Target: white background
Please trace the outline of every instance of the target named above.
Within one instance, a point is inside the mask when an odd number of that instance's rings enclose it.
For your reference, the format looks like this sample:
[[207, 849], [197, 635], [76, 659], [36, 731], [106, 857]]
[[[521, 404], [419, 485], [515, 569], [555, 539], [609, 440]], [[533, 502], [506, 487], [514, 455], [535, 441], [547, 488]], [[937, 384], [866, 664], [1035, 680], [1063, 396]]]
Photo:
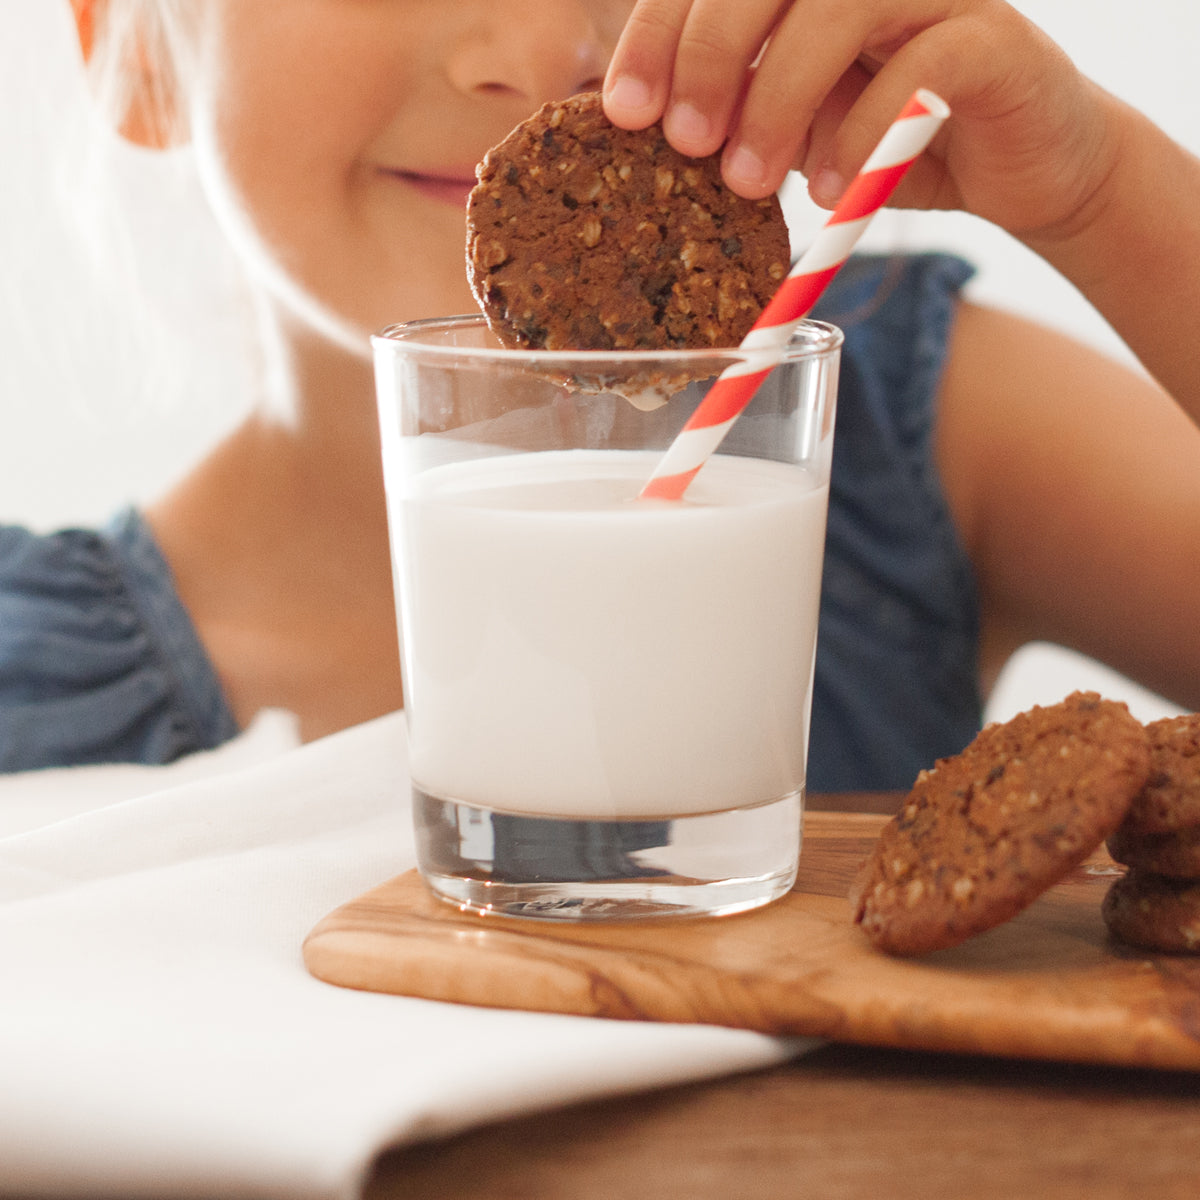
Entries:
[[[0, 519], [40, 527], [101, 520], [117, 506], [153, 496], [204, 452], [252, 403], [245, 349], [248, 318], [222, 246], [195, 192], [187, 154], [156, 155], [113, 146], [115, 174], [90, 170], [95, 147], [109, 142], [90, 120], [66, 0], [0, 0], [0, 164]], [[1200, 152], [1200, 91], [1194, 84], [1200, 53], [1200, 11], [1193, 0], [1019, 0], [1017, 6], [1045, 28], [1095, 80], [1140, 107], [1179, 140]], [[972, 295], [1029, 313], [1124, 357], [1124, 348], [1073, 289], [1015, 242], [972, 218], [945, 214], [884, 214], [867, 237], [871, 246], [906, 249], [933, 246], [961, 251], [981, 268]], [[1069, 686], [1096, 680], [1090, 664], [1043, 653], [996, 701], [1000, 710], [1037, 698], [1057, 699]], [[821, 218], [797, 189], [788, 189], [789, 216], [799, 243]], [[1144, 713], [1156, 709], [1156, 701], [1133, 692]]]

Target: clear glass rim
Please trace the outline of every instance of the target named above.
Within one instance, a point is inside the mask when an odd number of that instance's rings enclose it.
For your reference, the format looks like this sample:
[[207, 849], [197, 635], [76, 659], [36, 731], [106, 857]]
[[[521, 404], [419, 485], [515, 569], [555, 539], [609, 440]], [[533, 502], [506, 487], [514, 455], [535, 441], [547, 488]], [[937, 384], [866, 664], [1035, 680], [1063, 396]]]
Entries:
[[[480, 314], [464, 314], [447, 317], [437, 317], [390, 324], [371, 336], [373, 350], [395, 354], [402, 348], [433, 358], [474, 359], [504, 363], [528, 363], [532, 361], [550, 367], [567, 363], [611, 363], [634, 364], [652, 362], [665, 362], [681, 364], [718, 361], [739, 362], [763, 353], [735, 347], [718, 347], [687, 349], [574, 350], [511, 349], [500, 346], [465, 346], [433, 341], [430, 336], [459, 328], [487, 328], [486, 319]], [[840, 349], [844, 340], [843, 330], [829, 323], [806, 318], [798, 323], [787, 345], [780, 355], [780, 361], [787, 362], [826, 356]]]

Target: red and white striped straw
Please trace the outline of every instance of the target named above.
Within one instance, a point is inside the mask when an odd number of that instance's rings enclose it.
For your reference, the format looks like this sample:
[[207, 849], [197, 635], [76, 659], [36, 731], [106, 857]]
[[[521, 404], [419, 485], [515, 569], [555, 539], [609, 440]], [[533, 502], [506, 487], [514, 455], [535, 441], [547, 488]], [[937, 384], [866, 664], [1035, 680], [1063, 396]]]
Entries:
[[713, 452], [769, 372], [776, 366], [797, 325], [806, 317], [870, 223], [950, 113], [947, 104], [931, 92], [920, 88], [909, 100], [862, 168], [807, 251], [802, 255], [738, 348], [753, 353], [723, 371], [668, 449], [640, 494], [643, 498], [678, 499]]

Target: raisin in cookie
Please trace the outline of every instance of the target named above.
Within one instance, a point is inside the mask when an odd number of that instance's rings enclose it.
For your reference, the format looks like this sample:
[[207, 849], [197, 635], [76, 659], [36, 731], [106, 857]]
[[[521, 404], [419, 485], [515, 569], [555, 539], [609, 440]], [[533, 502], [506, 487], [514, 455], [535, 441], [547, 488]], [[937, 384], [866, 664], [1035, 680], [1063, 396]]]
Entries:
[[588, 349], [605, 350], [731, 347], [740, 343], [788, 271], [790, 242], [777, 197], [749, 201], [730, 191], [720, 179], [719, 158], [689, 159], [671, 148], [658, 125], [634, 133], [614, 127], [603, 114], [599, 93], [586, 93], [544, 106], [485, 156], [468, 203], [467, 269], [472, 290], [490, 325], [506, 346], [555, 350]]
[[1005, 723], [989, 725], [960, 755], [940, 760], [931, 771], [922, 771], [901, 810], [885, 828], [851, 890], [854, 915], [875, 947], [895, 954], [912, 955], [949, 947], [1009, 919], [1086, 858], [1117, 828], [1151, 770], [1148, 738], [1142, 725], [1119, 703], [1078, 692], [1055, 706], [1035, 707]]

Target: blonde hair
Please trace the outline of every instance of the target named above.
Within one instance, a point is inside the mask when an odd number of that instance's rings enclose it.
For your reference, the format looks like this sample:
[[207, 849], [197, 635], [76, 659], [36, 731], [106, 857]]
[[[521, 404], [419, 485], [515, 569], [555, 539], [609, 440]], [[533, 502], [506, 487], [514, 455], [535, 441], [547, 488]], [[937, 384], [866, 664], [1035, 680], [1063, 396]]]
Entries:
[[186, 140], [186, 85], [191, 74], [185, 0], [106, 0], [97, 7], [93, 0], [73, 0], [93, 91], [101, 112], [118, 129], [126, 128], [134, 113], [138, 122], [138, 139], [147, 145], [168, 146]]
[[[63, 242], [75, 251], [71, 267], [86, 278], [80, 291], [103, 305], [102, 325], [111, 332], [102, 349], [104, 370], [126, 382], [125, 405], [169, 410], [198, 396], [207, 403], [228, 387], [230, 375], [218, 360], [249, 355], [245, 286], [227, 244], [214, 225], [197, 180], [194, 157], [188, 144], [186, 89], [192, 76], [192, 39], [197, 0], [97, 0], [73, 0], [86, 59], [87, 88], [77, 76], [79, 103], [66, 108], [53, 140], [54, 154], [40, 159], [53, 200], [46, 223], [62, 222]], [[60, 389], [86, 400], [97, 387], [90, 364], [65, 361], [55, 365], [65, 375]], [[132, 111], [139, 123], [137, 138], [123, 137]], [[216, 377], [206, 400], [202, 388]], [[197, 322], [206, 337], [194, 337]]]

